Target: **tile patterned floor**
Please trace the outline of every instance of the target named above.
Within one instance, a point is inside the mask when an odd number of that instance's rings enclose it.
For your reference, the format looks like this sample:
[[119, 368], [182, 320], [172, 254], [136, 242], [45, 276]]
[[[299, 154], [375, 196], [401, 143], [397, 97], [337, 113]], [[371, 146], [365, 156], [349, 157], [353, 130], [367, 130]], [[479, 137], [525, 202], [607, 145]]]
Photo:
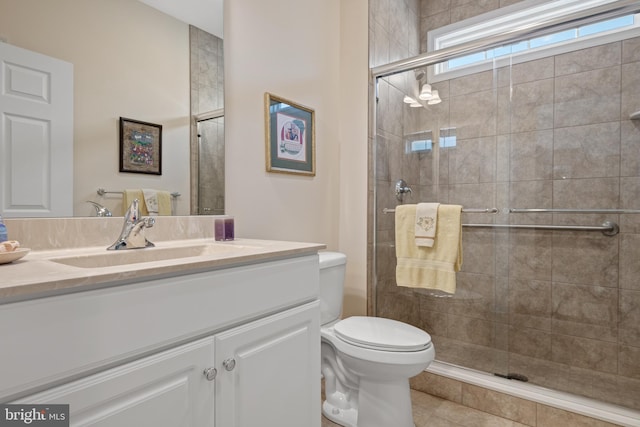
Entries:
[[[431, 395], [411, 390], [414, 421], [417, 427], [526, 427], [525, 425], [480, 411], [463, 406]], [[330, 421], [323, 416], [321, 426], [324, 427], [341, 427]]]

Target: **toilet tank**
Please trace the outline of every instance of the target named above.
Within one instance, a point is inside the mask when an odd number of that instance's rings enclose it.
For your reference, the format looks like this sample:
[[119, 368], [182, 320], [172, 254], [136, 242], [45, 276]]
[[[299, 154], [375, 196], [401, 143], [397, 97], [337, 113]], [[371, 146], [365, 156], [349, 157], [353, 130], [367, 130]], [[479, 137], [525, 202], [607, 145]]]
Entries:
[[319, 253], [319, 266], [320, 272], [319, 276], [320, 298], [321, 324], [324, 325], [340, 318], [343, 302], [344, 282], [346, 266], [346, 255], [338, 252], [323, 251]]

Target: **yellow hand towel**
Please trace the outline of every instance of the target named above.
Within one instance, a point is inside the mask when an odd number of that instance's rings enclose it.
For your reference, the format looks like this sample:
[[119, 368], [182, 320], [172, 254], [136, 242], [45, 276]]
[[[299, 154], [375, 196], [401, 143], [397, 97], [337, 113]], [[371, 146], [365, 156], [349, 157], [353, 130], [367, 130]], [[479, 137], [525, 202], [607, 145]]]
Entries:
[[134, 199], [138, 199], [139, 203], [140, 216], [141, 215], [145, 216], [149, 214], [144, 201], [144, 196], [142, 190], [138, 189], [128, 189], [123, 191], [123, 215], [126, 213]]
[[158, 215], [164, 216], [168, 215], [172, 215], [172, 202], [171, 198], [172, 198], [171, 194], [167, 191], [157, 191], [158, 209]]
[[433, 247], [436, 236], [437, 218], [439, 203], [418, 203], [416, 207], [415, 232], [415, 237], [416, 245], [419, 246]]
[[438, 209], [438, 217], [436, 229], [437, 240], [431, 248], [417, 246], [415, 240], [416, 205], [401, 205], [396, 207], [395, 220], [396, 248], [397, 263], [396, 272], [397, 286], [432, 289], [452, 294], [456, 291], [456, 272], [460, 270], [462, 263], [462, 245], [461, 214], [462, 206], [456, 205], [440, 205]]

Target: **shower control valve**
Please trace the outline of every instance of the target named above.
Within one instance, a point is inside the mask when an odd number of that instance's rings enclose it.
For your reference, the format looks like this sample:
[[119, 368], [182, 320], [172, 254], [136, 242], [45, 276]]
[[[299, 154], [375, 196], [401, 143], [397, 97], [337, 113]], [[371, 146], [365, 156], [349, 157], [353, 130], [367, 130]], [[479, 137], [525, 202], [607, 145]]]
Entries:
[[408, 193], [412, 193], [411, 189], [403, 179], [401, 179], [396, 182], [395, 189], [396, 198], [402, 203], [403, 199], [404, 194]]

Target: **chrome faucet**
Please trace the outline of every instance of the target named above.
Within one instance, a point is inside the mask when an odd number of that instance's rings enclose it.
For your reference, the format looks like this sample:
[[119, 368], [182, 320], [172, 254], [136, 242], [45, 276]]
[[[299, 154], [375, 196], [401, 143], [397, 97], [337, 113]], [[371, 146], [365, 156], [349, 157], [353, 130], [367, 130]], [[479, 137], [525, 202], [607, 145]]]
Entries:
[[145, 227], [148, 228], [152, 227], [155, 223], [155, 219], [151, 217], [144, 218], [140, 218], [139, 205], [138, 199], [134, 199], [129, 207], [124, 217], [124, 222], [120, 236], [115, 243], [108, 247], [107, 250], [111, 250], [132, 249], [148, 247], [154, 247], [155, 245], [151, 242], [147, 240], [143, 233]]
[[112, 213], [105, 207], [95, 202], [87, 200], [86, 202], [92, 204], [96, 210], [96, 215], [99, 217], [111, 217]]

